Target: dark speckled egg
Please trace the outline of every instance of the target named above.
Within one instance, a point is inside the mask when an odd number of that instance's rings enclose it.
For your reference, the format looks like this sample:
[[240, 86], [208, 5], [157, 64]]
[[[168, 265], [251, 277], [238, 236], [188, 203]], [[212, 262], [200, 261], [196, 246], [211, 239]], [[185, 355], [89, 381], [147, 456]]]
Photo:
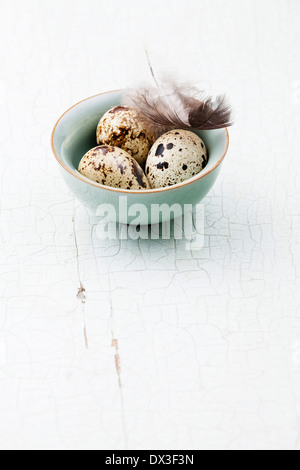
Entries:
[[208, 160], [206, 147], [204, 143], [198, 135], [190, 131], [178, 129], [170, 131], [159, 137], [152, 147], [148, 156], [146, 164], [146, 174], [152, 188], [161, 188], [174, 185], [190, 179], [202, 171], [206, 165]]
[[130, 154], [140, 165], [144, 165], [150, 149], [155, 139], [143, 123], [135, 109], [121, 106], [117, 106], [104, 114], [98, 125], [96, 135], [98, 144], [112, 145], [121, 148]]
[[129, 190], [141, 190], [150, 189], [150, 186], [146, 177], [143, 171], [137, 162], [125, 151], [117, 147], [106, 145], [102, 145], [92, 149], [84, 155], [79, 165], [78, 171], [84, 176], [95, 182], [106, 186]]

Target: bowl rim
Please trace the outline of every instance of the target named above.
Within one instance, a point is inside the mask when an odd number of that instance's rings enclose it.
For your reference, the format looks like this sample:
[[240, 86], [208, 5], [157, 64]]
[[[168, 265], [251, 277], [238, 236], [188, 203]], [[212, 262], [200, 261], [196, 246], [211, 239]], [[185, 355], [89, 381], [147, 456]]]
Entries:
[[132, 194], [146, 194], [161, 193], [189, 185], [203, 178], [212, 172], [221, 164], [225, 157], [227, 153], [229, 146], [229, 133], [227, 128], [223, 128], [225, 129], [227, 141], [225, 150], [223, 154], [214, 166], [210, 170], [201, 172], [196, 176], [191, 179], [185, 181], [172, 186], [161, 188], [152, 189], [144, 190], [128, 190], [106, 186], [88, 179], [83, 176], [79, 173], [76, 173], [69, 168], [61, 159], [56, 152], [54, 145], [54, 136], [57, 128], [60, 122], [63, 118], [69, 112], [74, 108], [79, 105], [89, 100], [105, 94], [120, 92], [123, 90], [121, 88], [116, 90], [111, 90], [94, 95], [80, 101], [75, 104], [66, 110], [60, 117], [57, 121], [52, 131], [51, 136], [51, 145], [52, 151], [56, 159], [61, 166], [69, 173], [76, 178], [92, 186], [103, 189], [119, 193]]

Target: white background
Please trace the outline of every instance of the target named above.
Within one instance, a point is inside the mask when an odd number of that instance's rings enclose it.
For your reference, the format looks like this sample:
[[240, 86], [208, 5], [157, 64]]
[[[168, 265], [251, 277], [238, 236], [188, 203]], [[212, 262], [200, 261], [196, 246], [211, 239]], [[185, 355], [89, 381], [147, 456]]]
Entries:
[[[10, 449], [300, 449], [300, 308], [299, 193], [300, 89], [299, 44], [300, 0], [190, 0], [179, 1], [69, 0], [0, 0], [0, 219], [0, 448]], [[50, 149], [50, 132], [56, 120], [70, 105], [101, 91], [125, 87], [136, 81], [150, 78], [143, 47], [147, 47], [155, 69], [204, 85], [208, 90], [228, 92], [235, 109], [236, 125], [230, 130], [231, 146], [218, 181], [205, 200], [205, 247], [200, 251], [186, 252], [184, 243], [171, 241], [99, 241], [95, 234], [95, 219], [69, 194]], [[81, 282], [86, 290], [86, 303], [76, 296]]]

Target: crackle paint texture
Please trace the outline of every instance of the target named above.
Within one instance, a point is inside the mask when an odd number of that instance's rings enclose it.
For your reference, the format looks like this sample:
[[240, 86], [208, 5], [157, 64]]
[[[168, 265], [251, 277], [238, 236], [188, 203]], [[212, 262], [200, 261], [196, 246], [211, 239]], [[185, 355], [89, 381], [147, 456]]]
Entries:
[[[299, 45], [300, 4], [298, 0], [269, 0], [246, 2], [227, 0], [129, 2], [88, 0], [67, 1], [1, 0], [0, 33], [0, 202], [0, 449], [300, 449], [300, 367], [299, 166], [300, 92]], [[75, 102], [102, 91], [124, 88], [137, 77], [150, 77], [142, 43], [146, 44], [155, 70], [165, 68], [185, 79], [204, 80], [204, 86], [215, 91], [228, 91], [235, 110], [236, 125], [230, 130], [230, 150], [216, 183], [205, 199], [205, 236], [202, 250], [187, 251], [185, 240], [98, 240], [95, 216], [73, 198], [63, 180], [49, 144], [51, 131], [57, 118]]]

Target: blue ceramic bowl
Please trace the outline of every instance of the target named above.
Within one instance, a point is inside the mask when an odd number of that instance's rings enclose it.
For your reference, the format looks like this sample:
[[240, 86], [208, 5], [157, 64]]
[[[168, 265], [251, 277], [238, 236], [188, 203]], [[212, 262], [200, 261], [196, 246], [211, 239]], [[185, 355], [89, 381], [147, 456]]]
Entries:
[[52, 133], [52, 148], [54, 155], [59, 163], [66, 183], [75, 196], [85, 205], [91, 208], [96, 209], [106, 204], [114, 208], [116, 220], [125, 223], [131, 223], [135, 218], [136, 204], [143, 205], [144, 210], [139, 214], [139, 223], [146, 224], [163, 222], [173, 217], [174, 213], [171, 211], [157, 212], [157, 205], [167, 204], [170, 208], [175, 204], [179, 204], [183, 211], [187, 205], [195, 205], [203, 199], [212, 187], [216, 180], [229, 146], [229, 135], [227, 129], [200, 131], [195, 132], [203, 139], [208, 151], [209, 161], [204, 170], [191, 179], [173, 186], [160, 189], [133, 191], [107, 187], [94, 182], [84, 177], [77, 171], [80, 160], [87, 151], [96, 146], [96, 127], [103, 114], [111, 108], [121, 103], [123, 90], [102, 93], [87, 99], [77, 104], [64, 113], [55, 126]]

